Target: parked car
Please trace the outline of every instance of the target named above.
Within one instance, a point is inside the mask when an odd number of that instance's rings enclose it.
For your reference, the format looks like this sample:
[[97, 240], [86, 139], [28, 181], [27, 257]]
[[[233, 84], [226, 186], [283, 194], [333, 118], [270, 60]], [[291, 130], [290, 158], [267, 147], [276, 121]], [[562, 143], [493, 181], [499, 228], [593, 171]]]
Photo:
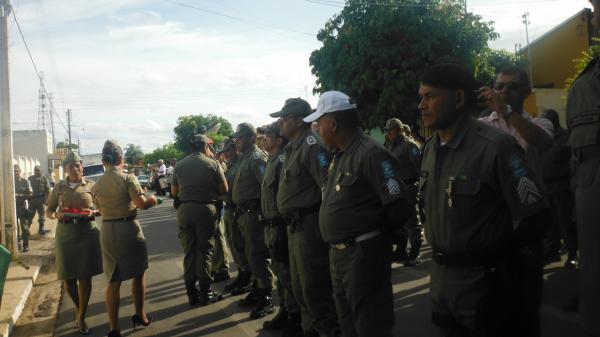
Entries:
[[145, 175], [138, 175], [137, 178], [139, 183], [141, 187], [149, 189], [150, 185], [149, 180], [149, 176]]

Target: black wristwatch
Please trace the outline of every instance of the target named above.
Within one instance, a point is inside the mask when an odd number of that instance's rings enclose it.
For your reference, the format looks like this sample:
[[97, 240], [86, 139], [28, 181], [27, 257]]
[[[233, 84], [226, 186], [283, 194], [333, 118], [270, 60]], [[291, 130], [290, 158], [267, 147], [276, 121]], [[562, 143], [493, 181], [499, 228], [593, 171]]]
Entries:
[[511, 106], [507, 104], [505, 112], [501, 113], [501, 116], [506, 119], [510, 117], [513, 113], [513, 110]]

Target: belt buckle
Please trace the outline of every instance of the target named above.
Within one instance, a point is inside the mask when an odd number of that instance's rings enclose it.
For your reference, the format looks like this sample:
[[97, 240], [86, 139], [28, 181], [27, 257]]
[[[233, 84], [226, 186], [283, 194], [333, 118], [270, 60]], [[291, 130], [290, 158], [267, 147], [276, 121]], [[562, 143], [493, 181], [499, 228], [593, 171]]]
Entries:
[[335, 249], [340, 250], [346, 249], [347, 248], [351, 246], [348, 243], [344, 242], [341, 243], [337, 243], [333, 245]]

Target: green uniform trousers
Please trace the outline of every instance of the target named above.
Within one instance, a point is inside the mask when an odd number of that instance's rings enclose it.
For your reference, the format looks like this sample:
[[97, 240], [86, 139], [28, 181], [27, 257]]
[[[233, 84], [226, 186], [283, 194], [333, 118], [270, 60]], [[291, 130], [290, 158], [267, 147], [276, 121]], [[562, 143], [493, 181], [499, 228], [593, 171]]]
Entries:
[[214, 246], [214, 237], [217, 225], [216, 207], [212, 204], [182, 203], [177, 210], [177, 223], [179, 231], [179, 238], [184, 251], [184, 279], [186, 283], [194, 283], [198, 281], [201, 287], [208, 287], [212, 282], [212, 257]]
[[223, 220], [225, 228], [225, 237], [227, 241], [227, 244], [232, 254], [233, 259], [237, 266], [238, 271], [242, 271], [249, 272], [250, 268], [247, 260], [245, 255], [244, 240], [240, 229], [238, 225], [235, 220], [235, 215], [234, 209], [229, 209], [225, 208], [224, 211]]
[[225, 241], [224, 228], [224, 222], [221, 217], [217, 222], [216, 232], [214, 238], [215, 243], [213, 261], [213, 269], [214, 273], [228, 273], [229, 269], [229, 260], [226, 252], [227, 250], [227, 245]]
[[21, 234], [20, 233], [21, 238], [24, 242], [28, 242], [30, 235], [30, 231], [31, 217], [29, 214], [28, 209], [24, 206], [17, 206], [16, 209], [17, 216], [19, 224], [19, 227]]
[[[294, 297], [291, 280], [291, 274], [289, 262], [287, 236], [285, 225], [282, 222], [281, 226], [265, 226], [265, 242], [269, 250], [272, 263], [272, 269], [277, 279], [277, 288], [281, 303], [288, 313], [299, 313], [300, 309], [298, 304]], [[280, 251], [285, 248], [285, 252]]]
[[393, 293], [391, 282], [391, 239], [383, 235], [360, 242], [340, 250], [331, 248], [329, 253], [333, 291], [337, 312], [340, 322], [340, 328], [343, 337], [368, 337], [372, 336], [385, 337], [391, 337], [394, 324]]
[[32, 223], [33, 219], [37, 213], [38, 217], [39, 231], [43, 229], [45, 222], [45, 213], [46, 209], [45, 204], [45, 197], [35, 197], [30, 200], [29, 207], [30, 219], [29, 223]]
[[293, 294], [301, 309], [303, 331], [315, 330], [327, 337], [339, 335], [339, 327], [333, 298], [329, 267], [329, 246], [323, 241], [318, 224], [318, 212], [304, 216], [298, 223], [288, 227], [289, 255]]
[[257, 214], [247, 212], [243, 212], [237, 216], [237, 222], [243, 235], [245, 247], [245, 252], [246, 258], [249, 264], [252, 275], [252, 280], [256, 282], [258, 288], [263, 289], [272, 289], [273, 285], [273, 275], [270, 268], [269, 253], [265, 244], [264, 229], [264, 225], [260, 222]]
[[575, 174], [575, 206], [580, 258], [580, 293], [579, 297], [580, 307], [580, 318], [584, 329], [592, 336], [600, 336], [600, 226], [598, 222], [600, 218], [600, 207], [598, 207], [598, 197], [600, 193], [600, 151], [596, 148], [586, 149], [579, 154], [580, 162]]

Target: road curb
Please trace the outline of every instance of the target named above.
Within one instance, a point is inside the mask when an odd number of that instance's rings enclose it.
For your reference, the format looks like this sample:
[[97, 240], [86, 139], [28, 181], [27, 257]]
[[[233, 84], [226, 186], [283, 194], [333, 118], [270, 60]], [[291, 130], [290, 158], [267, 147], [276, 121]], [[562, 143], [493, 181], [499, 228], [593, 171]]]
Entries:
[[8, 337], [12, 331], [15, 324], [23, 312], [28, 299], [42, 267], [47, 258], [39, 256], [40, 257], [30, 257], [27, 262], [31, 269], [27, 270], [14, 262], [10, 264], [5, 285], [0, 312], [0, 336], [4, 337]]

